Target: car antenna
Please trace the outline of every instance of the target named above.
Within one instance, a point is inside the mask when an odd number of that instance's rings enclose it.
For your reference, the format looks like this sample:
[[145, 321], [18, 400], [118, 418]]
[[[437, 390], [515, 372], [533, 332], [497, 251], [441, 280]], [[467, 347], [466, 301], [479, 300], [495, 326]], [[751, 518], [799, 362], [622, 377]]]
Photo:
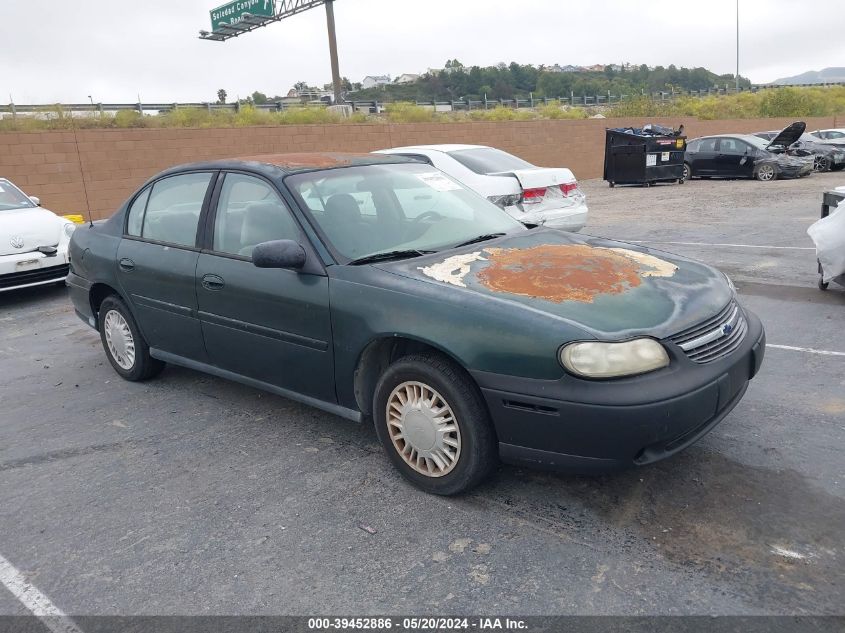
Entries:
[[88, 213], [89, 227], [93, 229], [94, 225], [86, 183], [85, 180], [85, 172], [82, 161], [77, 134], [76, 126], [73, 117], [73, 112], [71, 109], [70, 114], [71, 126], [74, 138], [75, 148], [80, 171], [80, 176], [82, 182], [86, 205]]

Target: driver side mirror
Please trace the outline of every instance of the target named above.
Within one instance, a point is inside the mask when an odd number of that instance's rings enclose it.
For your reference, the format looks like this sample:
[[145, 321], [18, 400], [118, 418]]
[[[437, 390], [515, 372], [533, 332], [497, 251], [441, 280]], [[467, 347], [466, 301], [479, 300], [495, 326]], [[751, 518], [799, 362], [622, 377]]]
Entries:
[[40, 207], [41, 206], [41, 202], [39, 198], [35, 196], [29, 196], [29, 198], [35, 205]]
[[292, 269], [297, 270], [302, 269], [306, 262], [306, 251], [298, 242], [291, 240], [276, 240], [258, 244], [254, 248], [252, 254], [252, 260], [255, 267], [260, 268]]

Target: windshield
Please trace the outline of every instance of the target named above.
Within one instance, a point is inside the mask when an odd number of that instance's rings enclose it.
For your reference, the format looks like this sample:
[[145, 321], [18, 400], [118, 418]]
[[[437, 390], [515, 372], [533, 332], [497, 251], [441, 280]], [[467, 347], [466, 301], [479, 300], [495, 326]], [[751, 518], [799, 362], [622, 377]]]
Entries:
[[482, 235], [528, 230], [499, 208], [431, 166], [420, 164], [388, 164], [355, 167], [307, 173], [288, 177], [286, 181], [303, 209], [307, 210], [334, 252], [343, 263], [378, 253], [402, 250], [434, 251], [449, 248]]
[[517, 157], [500, 150], [492, 148], [476, 148], [472, 149], [460, 150], [446, 152], [450, 156], [469, 169], [476, 173], [483, 175], [512, 171], [516, 170], [533, 169], [533, 165]]
[[0, 179], [0, 211], [11, 210], [23, 208], [33, 208], [37, 206], [14, 185], [9, 181], [5, 179]]

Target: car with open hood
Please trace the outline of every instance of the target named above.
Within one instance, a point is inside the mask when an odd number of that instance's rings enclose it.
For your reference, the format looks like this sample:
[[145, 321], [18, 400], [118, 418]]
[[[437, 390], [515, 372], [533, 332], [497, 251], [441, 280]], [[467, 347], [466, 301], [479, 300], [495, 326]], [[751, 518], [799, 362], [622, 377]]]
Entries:
[[706, 434], [736, 406], [762, 363], [766, 340], [760, 320], [740, 304], [730, 280], [720, 271], [693, 260], [632, 245], [541, 227], [530, 229], [444, 173], [418, 160], [386, 155], [307, 154], [266, 156], [191, 164], [166, 170], [143, 185], [107, 222], [78, 229], [71, 241], [70, 295], [78, 316], [99, 332], [106, 356], [118, 375], [130, 381], [149, 379], [170, 362], [275, 393], [354, 421], [372, 420], [388, 457], [405, 478], [432, 494], [455, 494], [471, 488], [489, 473], [499, 459], [545, 468], [593, 472], [646, 465], [679, 452]]
[[800, 152], [806, 155], [797, 155], [787, 148], [799, 139], [805, 128], [803, 121], [789, 126], [768, 141], [752, 134], [730, 134], [701, 137], [688, 142], [685, 158], [684, 178], [698, 177], [743, 178], [755, 178], [762, 181], [770, 181], [779, 178], [793, 178], [809, 175], [814, 169], [813, 159], [808, 152]]
[[56, 283], [63, 283], [68, 273], [68, 244], [76, 225], [69, 220], [61, 217], [42, 207], [38, 198], [28, 196], [8, 179], [0, 178], [0, 292]]
[[392, 148], [375, 152], [409, 157], [427, 162], [492, 202], [524, 224], [539, 225], [575, 232], [580, 231], [586, 224], [588, 216], [586, 197], [572, 171], [565, 167], [538, 167], [518, 157], [497, 148], [475, 145], [442, 144]]
[[[842, 169], [845, 165], [845, 145], [839, 144], [834, 140], [826, 140], [818, 138], [812, 134], [803, 132], [791, 144], [786, 143], [792, 139], [794, 135], [784, 137], [782, 132], [773, 131], [755, 133], [754, 136], [769, 141], [774, 150], [794, 156], [812, 158], [814, 171], [823, 172]], [[793, 126], [797, 126], [805, 124], [796, 121]]]

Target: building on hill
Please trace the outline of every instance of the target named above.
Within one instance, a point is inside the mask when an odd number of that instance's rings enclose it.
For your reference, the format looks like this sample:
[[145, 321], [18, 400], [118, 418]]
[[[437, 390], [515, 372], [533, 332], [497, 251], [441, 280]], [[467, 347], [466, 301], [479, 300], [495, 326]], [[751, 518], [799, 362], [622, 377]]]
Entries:
[[385, 75], [383, 76], [367, 76], [362, 80], [361, 84], [363, 89], [366, 89], [389, 84], [391, 80], [389, 75]]
[[412, 83], [416, 81], [420, 78], [420, 74], [404, 73], [396, 78], [393, 83], [399, 84], [403, 84]]

